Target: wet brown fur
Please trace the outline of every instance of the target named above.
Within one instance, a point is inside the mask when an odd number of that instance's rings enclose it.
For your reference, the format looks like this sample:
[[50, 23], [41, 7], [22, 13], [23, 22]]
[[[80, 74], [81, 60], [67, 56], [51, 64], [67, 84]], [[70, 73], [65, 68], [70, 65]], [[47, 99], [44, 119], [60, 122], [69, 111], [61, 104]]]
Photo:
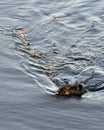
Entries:
[[56, 91], [56, 95], [63, 96], [75, 96], [80, 97], [86, 92], [85, 88], [82, 88], [84, 87], [80, 84], [76, 83], [75, 85], [70, 85], [66, 84], [66, 85], [61, 87]]

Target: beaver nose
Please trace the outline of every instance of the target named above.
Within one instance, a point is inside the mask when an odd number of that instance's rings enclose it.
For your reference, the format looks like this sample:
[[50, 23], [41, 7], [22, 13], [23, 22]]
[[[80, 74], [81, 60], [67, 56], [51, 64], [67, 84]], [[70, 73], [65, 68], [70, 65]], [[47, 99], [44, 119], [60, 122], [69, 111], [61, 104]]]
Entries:
[[69, 95], [70, 94], [69, 91], [65, 91], [65, 95]]

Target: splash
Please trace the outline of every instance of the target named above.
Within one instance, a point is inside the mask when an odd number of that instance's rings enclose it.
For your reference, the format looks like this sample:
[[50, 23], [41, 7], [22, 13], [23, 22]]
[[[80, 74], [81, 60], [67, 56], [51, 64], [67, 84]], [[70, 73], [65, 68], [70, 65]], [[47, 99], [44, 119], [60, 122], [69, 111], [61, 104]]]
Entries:
[[89, 92], [87, 93], [82, 96], [82, 98], [91, 100], [96, 101], [104, 101], [104, 91], [99, 91], [101, 92], [93, 92], [95, 93]]
[[28, 75], [33, 78], [34, 82], [40, 87], [47, 93], [53, 95], [55, 95], [55, 93], [58, 89], [58, 87], [50, 80], [48, 76], [43, 74], [37, 73], [35, 72], [34, 74], [33, 69], [31, 72], [28, 67], [29, 66], [27, 66], [24, 64], [22, 64], [23, 71], [22, 69], [22, 71]]

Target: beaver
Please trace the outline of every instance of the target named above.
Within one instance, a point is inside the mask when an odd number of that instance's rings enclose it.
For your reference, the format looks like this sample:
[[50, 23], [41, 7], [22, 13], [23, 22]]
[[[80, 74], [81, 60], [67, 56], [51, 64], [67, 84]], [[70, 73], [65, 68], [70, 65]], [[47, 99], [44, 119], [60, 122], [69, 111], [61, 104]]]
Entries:
[[89, 91], [91, 92], [100, 91], [98, 90], [103, 90], [104, 88], [104, 86], [100, 88], [91, 88], [88, 86], [85, 87], [81, 84], [76, 83], [75, 85], [69, 85], [67, 84], [63, 86], [59, 87], [60, 88], [56, 91], [56, 95], [61, 96], [74, 97], [72, 96], [76, 97], [80, 97], [84, 94]]
[[71, 96], [69, 97], [74, 96], [80, 97], [84, 94], [88, 92], [93, 92], [97, 91], [104, 90], [104, 71], [102, 69], [95, 67], [89, 67], [87, 68], [82, 71], [77, 75], [74, 77], [67, 76], [66, 78], [65, 75], [63, 79], [62, 77], [60, 81], [59, 78], [60, 80], [60, 77], [53, 80], [56, 85], [59, 86], [58, 89], [55, 94], [59, 96]]
[[75, 85], [69, 85], [67, 84], [63, 86], [59, 87], [60, 88], [56, 91], [56, 95], [63, 96], [71, 96], [69, 97], [75, 96], [73, 97], [77, 96], [75, 97], [80, 97], [85, 93], [87, 92], [87, 89], [85, 88], [80, 84], [76, 83]]

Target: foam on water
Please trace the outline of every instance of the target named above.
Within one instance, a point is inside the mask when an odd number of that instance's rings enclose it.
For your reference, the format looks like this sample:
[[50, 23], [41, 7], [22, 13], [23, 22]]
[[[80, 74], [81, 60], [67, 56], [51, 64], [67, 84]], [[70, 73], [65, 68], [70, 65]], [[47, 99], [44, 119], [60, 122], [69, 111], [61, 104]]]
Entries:
[[94, 93], [90, 92], [89, 92], [83, 95], [82, 98], [83, 98], [96, 101], [102, 101], [103, 103], [104, 99], [104, 91], [100, 92], [102, 91], [98, 92], [92, 92]]

